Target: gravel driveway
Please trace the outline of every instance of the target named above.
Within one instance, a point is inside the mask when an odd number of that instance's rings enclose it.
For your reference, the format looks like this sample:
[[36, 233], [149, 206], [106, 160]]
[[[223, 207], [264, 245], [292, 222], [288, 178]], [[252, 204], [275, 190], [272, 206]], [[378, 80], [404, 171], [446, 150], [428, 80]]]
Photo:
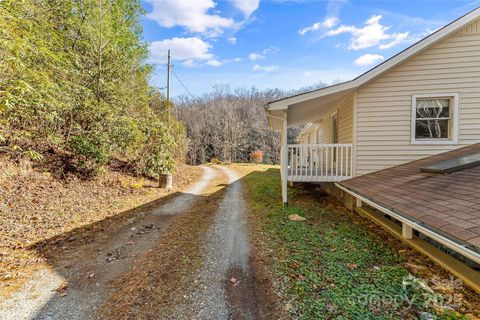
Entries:
[[[43, 269], [19, 291], [13, 294], [9, 299], [0, 302], [0, 319], [4, 320], [35, 319], [70, 319], [89, 319], [111, 291], [110, 285], [111, 281], [133, 267], [136, 260], [148, 251], [169, 225], [173, 216], [182, 212], [194, 204], [195, 197], [201, 194], [218, 174], [217, 170], [204, 166], [204, 173], [200, 180], [187, 190], [160, 206], [152, 209], [144, 218], [126, 225], [115, 233], [103, 236], [103, 240], [79, 247], [77, 252], [66, 254], [61, 266], [56, 266], [55, 270]], [[58, 290], [64, 286], [66, 290]]]
[[249, 264], [249, 244], [242, 186], [236, 173], [227, 167], [217, 166], [228, 178], [229, 186], [216, 214], [215, 219], [204, 239], [203, 245], [206, 253], [202, 267], [193, 281], [195, 285], [193, 291], [186, 295], [185, 301], [181, 303], [172, 318], [182, 319], [256, 319], [256, 313], [251, 283], [251, 278]]
[[[254, 295], [252, 273], [249, 260], [250, 252], [243, 189], [238, 175], [233, 170], [223, 166], [203, 166], [204, 173], [201, 179], [189, 189], [158, 206], [148, 209], [143, 217], [126, 224], [114, 232], [98, 235], [95, 241], [74, 247], [73, 252], [66, 252], [61, 258], [60, 264], [54, 264], [55, 270], [43, 270], [20, 291], [15, 293], [9, 300], [0, 302], [0, 319], [53, 319], [83, 320], [95, 318], [99, 309], [115, 293], [112, 283], [134, 269], [138, 262], [142, 260], [168, 230], [176, 226], [174, 217], [182, 213], [194, 214], [202, 202], [210, 204], [203, 207], [213, 220], [205, 225], [205, 231], [199, 234], [199, 241], [189, 245], [199, 253], [199, 270], [193, 269], [189, 282], [191, 285], [184, 295], [173, 302], [176, 307], [170, 313], [173, 319], [258, 319]], [[208, 195], [212, 189], [220, 190], [222, 186], [226, 187], [213, 202]]]

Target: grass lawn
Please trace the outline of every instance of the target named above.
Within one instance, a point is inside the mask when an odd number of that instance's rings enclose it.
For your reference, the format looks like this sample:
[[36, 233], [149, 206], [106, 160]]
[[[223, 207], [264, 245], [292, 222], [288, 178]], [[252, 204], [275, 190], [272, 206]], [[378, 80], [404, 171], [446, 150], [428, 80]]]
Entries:
[[[281, 207], [279, 170], [271, 168], [262, 172], [254, 172], [243, 179], [250, 207], [252, 222], [264, 237], [265, 250], [270, 252], [272, 272], [275, 278], [275, 286], [287, 312], [295, 319], [467, 319], [456, 312], [438, 312], [438, 305], [445, 305], [444, 296], [425, 289], [419, 279], [411, 275], [405, 264], [404, 256], [400, 253], [398, 248], [383, 240], [381, 236], [371, 231], [372, 225], [356, 216], [338, 204], [333, 204], [320, 200], [320, 195], [301, 188], [289, 189], [290, 206], [286, 208]], [[291, 221], [288, 217], [295, 214], [307, 219], [304, 221]]]

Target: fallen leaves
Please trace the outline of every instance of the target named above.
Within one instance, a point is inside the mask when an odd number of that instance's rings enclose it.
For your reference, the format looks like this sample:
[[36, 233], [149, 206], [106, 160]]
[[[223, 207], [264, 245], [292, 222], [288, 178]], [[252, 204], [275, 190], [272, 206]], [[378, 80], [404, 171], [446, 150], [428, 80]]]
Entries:
[[304, 221], [307, 219], [303, 217], [298, 215], [299, 214], [293, 214], [288, 216], [288, 219], [292, 221]]
[[348, 269], [353, 270], [358, 269], [358, 264], [351, 263], [347, 263], [346, 265]]
[[240, 281], [234, 277], [233, 277], [229, 279], [231, 280], [230, 281], [233, 285], [234, 286], [238, 286], [240, 283]]
[[111, 262], [118, 259], [119, 257], [119, 253], [116, 251], [112, 252], [107, 253], [106, 262]]
[[69, 286], [67, 281], [64, 281], [55, 291], [62, 297], [64, 297], [68, 295], [67, 291]]
[[406, 267], [411, 271], [415, 273], [417, 273], [426, 269], [426, 267], [422, 265], [419, 265], [407, 262], [406, 264], [405, 262]]
[[[162, 190], [155, 188], [141, 188], [133, 189], [128, 187], [141, 179], [127, 175], [119, 171], [109, 171], [93, 180], [79, 180], [71, 177], [62, 180], [53, 175], [34, 169], [23, 173], [20, 167], [10, 160], [0, 157], [0, 218], [0, 234], [1, 252], [7, 251], [6, 256], [0, 254], [0, 297], [6, 287], [16, 286], [30, 277], [27, 267], [44, 263], [38, 251], [45, 251], [51, 248], [67, 248], [78, 243], [84, 244], [94, 240], [84, 237], [85, 226], [93, 224], [149, 202], [167, 194]], [[174, 180], [177, 188], [182, 189], [197, 179], [203, 171], [199, 168], [178, 164], [178, 169]], [[146, 224], [140, 233], [147, 233], [156, 226]], [[94, 234], [101, 234], [101, 229], [97, 229]], [[35, 250], [30, 248], [35, 243]], [[133, 241], [128, 245], [134, 245]], [[74, 230], [84, 230], [79, 232]]]

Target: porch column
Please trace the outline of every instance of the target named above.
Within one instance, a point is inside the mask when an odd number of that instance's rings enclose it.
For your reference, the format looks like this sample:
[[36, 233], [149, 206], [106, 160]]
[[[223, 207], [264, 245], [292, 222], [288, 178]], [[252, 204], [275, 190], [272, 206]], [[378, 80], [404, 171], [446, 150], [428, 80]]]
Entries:
[[288, 205], [287, 189], [288, 177], [288, 156], [287, 133], [287, 111], [284, 112], [284, 117], [282, 121], [281, 138], [281, 152], [280, 156], [281, 172], [281, 179], [282, 201], [284, 206]]

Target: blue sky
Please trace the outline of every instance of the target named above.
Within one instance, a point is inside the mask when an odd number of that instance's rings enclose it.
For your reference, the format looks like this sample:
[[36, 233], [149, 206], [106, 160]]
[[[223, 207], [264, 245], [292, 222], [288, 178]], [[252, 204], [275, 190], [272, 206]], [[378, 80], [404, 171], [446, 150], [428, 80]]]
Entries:
[[[340, 0], [336, 1], [242, 0], [223, 1], [207, 0], [145, 0], [141, 2], [148, 13], [142, 20], [145, 41], [149, 43], [151, 63], [155, 64], [155, 73], [151, 80], [152, 85], [164, 87], [166, 83], [166, 49], [171, 48], [175, 72], [194, 96], [209, 92], [215, 84], [229, 84], [232, 89], [239, 87], [277, 88], [289, 90], [321, 82], [328, 83], [349, 80], [388, 58], [437, 29], [480, 5], [480, 0], [462, 1], [366, 1]], [[188, 94], [173, 75], [171, 90], [173, 97]]]

